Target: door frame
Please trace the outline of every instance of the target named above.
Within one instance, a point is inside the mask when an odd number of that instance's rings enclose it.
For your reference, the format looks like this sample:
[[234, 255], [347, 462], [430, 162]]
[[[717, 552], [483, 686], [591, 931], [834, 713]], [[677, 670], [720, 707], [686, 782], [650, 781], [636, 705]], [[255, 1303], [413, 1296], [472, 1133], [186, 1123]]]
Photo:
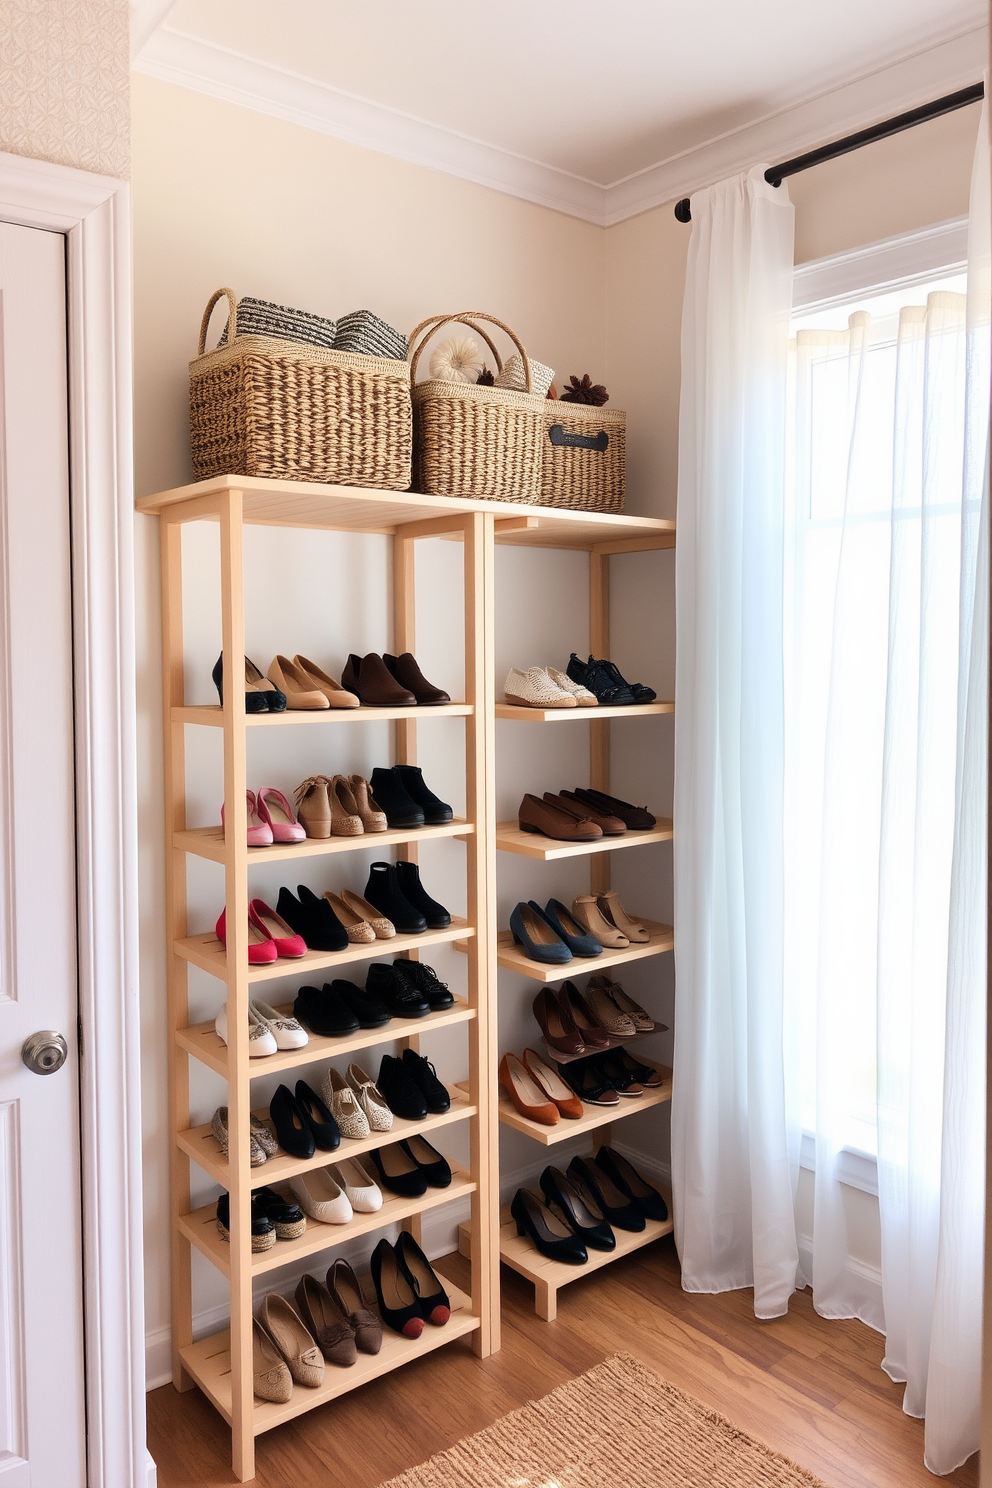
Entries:
[[89, 1488], [142, 1488], [150, 1480], [145, 1435], [139, 1032], [134, 650], [130, 227], [128, 183], [51, 163], [0, 152], [0, 221], [61, 232], [66, 236], [70, 505], [73, 587], [77, 917], [80, 1048], [79, 1059], [87, 1456]]

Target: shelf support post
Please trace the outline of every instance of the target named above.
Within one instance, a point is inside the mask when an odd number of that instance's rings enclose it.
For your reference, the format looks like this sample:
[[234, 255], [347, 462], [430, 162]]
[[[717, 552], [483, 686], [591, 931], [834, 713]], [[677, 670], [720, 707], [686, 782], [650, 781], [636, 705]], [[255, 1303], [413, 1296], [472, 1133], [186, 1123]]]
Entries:
[[[610, 585], [609, 554], [593, 548], [590, 552], [590, 585], [589, 604], [590, 649], [593, 656], [609, 658], [610, 652]], [[590, 720], [590, 787], [609, 794], [611, 773], [610, 760], [610, 725], [608, 718]], [[590, 859], [590, 889], [595, 895], [611, 887], [611, 855], [605, 852], [592, 855]]]

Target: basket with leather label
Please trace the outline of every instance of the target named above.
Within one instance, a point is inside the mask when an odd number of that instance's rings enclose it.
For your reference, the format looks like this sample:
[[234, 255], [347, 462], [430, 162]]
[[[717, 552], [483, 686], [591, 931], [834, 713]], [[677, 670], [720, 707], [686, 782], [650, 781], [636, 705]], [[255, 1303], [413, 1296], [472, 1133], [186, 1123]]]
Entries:
[[574, 403], [563, 400], [546, 400], [543, 409], [544, 434], [542, 444], [540, 505], [616, 513], [623, 511], [625, 495], [625, 450], [626, 414], [622, 410]]
[[[544, 435], [544, 396], [530, 391], [534, 381], [526, 351], [512, 330], [494, 317], [479, 311], [433, 317], [417, 326], [410, 336], [410, 366], [415, 424], [415, 490], [429, 494], [476, 497], [534, 504], [540, 502], [541, 442]], [[462, 323], [482, 338], [501, 372], [503, 362], [491, 337], [480, 321], [499, 327], [513, 340], [523, 366], [525, 389], [448, 380], [431, 379], [418, 383], [414, 379], [422, 352], [428, 341], [448, 322]]]
[[[224, 288], [212, 295], [201, 322], [198, 355], [189, 363], [191, 452], [195, 478], [204, 479], [225, 473], [398, 490], [410, 489], [413, 431], [409, 363], [395, 358], [334, 350], [326, 346], [267, 335], [239, 334], [237, 302], [232, 290]], [[227, 341], [210, 351], [204, 350], [211, 312], [220, 298], [228, 300]]]

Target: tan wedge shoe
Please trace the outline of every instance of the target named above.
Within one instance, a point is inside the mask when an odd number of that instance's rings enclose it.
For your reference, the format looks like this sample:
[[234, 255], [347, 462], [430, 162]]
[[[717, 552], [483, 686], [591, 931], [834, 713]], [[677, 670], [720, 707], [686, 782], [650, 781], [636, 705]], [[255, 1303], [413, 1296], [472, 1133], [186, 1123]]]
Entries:
[[328, 790], [329, 782], [325, 776], [314, 776], [306, 778], [296, 789], [295, 794], [298, 821], [304, 826], [307, 837], [314, 839], [325, 839], [331, 837], [332, 827], [332, 814]]
[[323, 691], [311, 686], [307, 675], [285, 656], [277, 655], [273, 660], [268, 671], [268, 678], [286, 695], [288, 710], [316, 710], [327, 709], [330, 705]]
[[396, 929], [392, 922], [384, 916], [370, 902], [351, 890], [346, 889], [342, 891], [341, 897], [349, 909], [362, 918], [373, 928], [377, 939], [387, 939], [395, 937]]
[[369, 944], [375, 941], [377, 937], [373, 927], [364, 917], [350, 908], [342, 897], [330, 891], [325, 891], [323, 897], [331, 906], [346, 931], [349, 942], [356, 944]]
[[598, 895], [598, 905], [605, 918], [614, 924], [621, 933], [626, 935], [630, 943], [646, 943], [651, 938], [648, 930], [641, 924], [630, 917], [621, 905], [616, 891], [611, 889]]
[[323, 693], [332, 708], [356, 708], [361, 706], [359, 698], [353, 693], [347, 690], [310, 660], [298, 654], [293, 657], [294, 664], [306, 677], [310, 687]]
[[260, 1312], [259, 1323], [287, 1364], [294, 1381], [311, 1388], [317, 1388], [322, 1384], [324, 1376], [324, 1359], [315, 1341], [287, 1299], [277, 1293], [270, 1293], [264, 1298]]
[[357, 809], [357, 805], [346, 777], [338, 775], [327, 780], [327, 790], [328, 802], [331, 815], [331, 834], [337, 836], [355, 836], [364, 834], [364, 826]]
[[624, 949], [630, 944], [629, 940], [615, 925], [604, 917], [599, 908], [596, 895], [586, 894], [574, 898], [572, 906], [572, 915], [582, 926], [604, 946], [611, 949]]
[[361, 819], [366, 833], [384, 832], [389, 828], [386, 815], [373, 796], [368, 780], [359, 775], [353, 775], [347, 778], [356, 805], [357, 813]]

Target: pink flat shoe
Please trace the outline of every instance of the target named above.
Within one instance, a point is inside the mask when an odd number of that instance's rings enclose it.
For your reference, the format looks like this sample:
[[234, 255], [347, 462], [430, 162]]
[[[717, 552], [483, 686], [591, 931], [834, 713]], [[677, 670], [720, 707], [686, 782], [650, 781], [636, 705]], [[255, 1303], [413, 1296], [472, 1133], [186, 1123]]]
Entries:
[[299, 958], [306, 955], [308, 948], [302, 937], [294, 932], [285, 920], [260, 899], [253, 899], [249, 905], [249, 921], [260, 933], [271, 938], [275, 945], [278, 957], [289, 958]]
[[[266, 928], [257, 918], [254, 921], [249, 910], [249, 932], [248, 959], [249, 965], [269, 964], [277, 960], [279, 954], [275, 941]], [[226, 949], [226, 908], [222, 912], [216, 924], [215, 931], [217, 937]]]
[[[251, 847], [264, 847], [272, 845], [276, 839], [268, 819], [268, 813], [261, 812], [261, 793], [257, 800], [253, 791], [249, 790], [246, 792], [247, 808], [247, 845]], [[224, 805], [222, 803], [221, 810], [222, 827], [226, 829]]]
[[280, 791], [271, 787], [264, 787], [257, 792], [257, 811], [259, 819], [270, 831], [272, 840], [277, 843], [292, 843], [305, 841], [307, 832], [299, 822], [286, 796]]

